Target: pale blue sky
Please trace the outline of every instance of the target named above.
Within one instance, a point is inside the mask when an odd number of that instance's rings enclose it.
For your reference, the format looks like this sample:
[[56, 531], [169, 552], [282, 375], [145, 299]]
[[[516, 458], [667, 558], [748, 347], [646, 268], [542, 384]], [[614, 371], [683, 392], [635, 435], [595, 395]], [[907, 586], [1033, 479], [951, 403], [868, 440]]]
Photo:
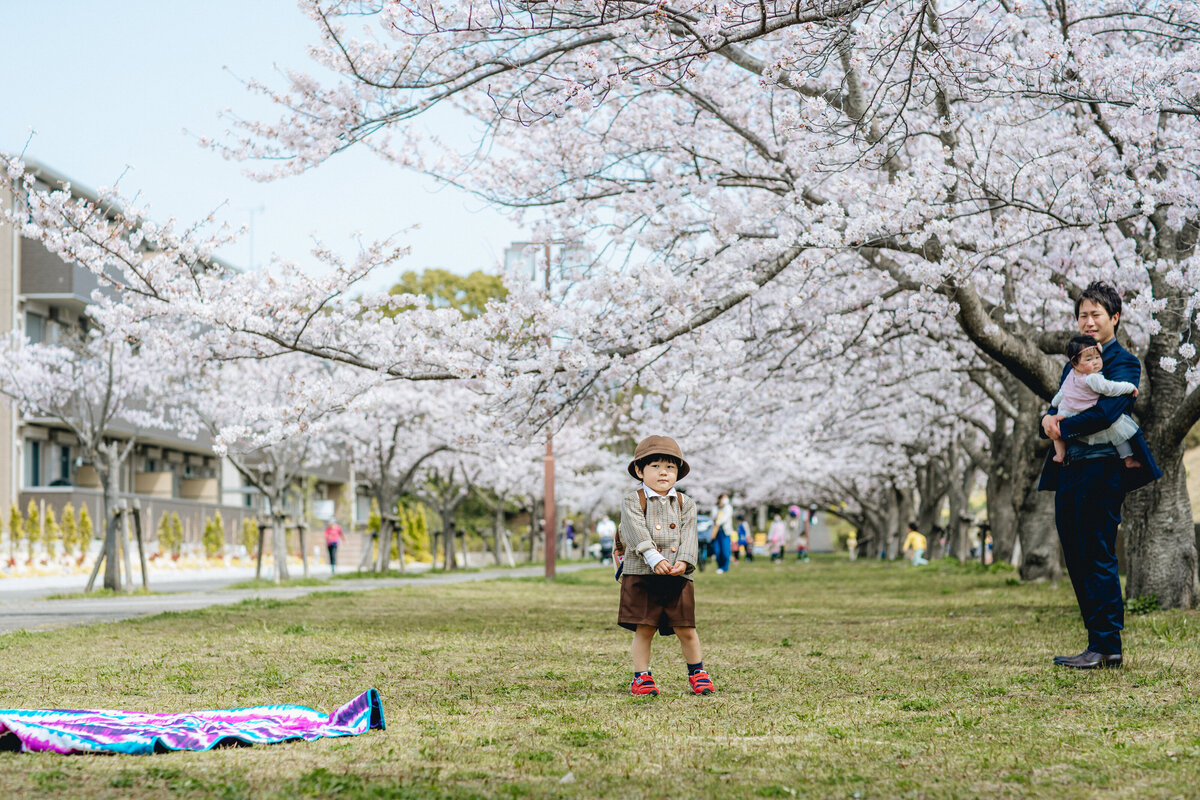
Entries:
[[[200, 148], [182, 130], [218, 137], [226, 128], [218, 113], [229, 107], [244, 117], [276, 118], [277, 112], [245, 92], [234, 75], [274, 81], [278, 69], [310, 66], [305, 50], [313, 25], [287, 0], [56, 0], [44, 2], [0, 0], [6, 31], [0, 50], [0, 150], [20, 152], [31, 129], [36, 131], [26, 154], [90, 187], [109, 186], [130, 167], [120, 183], [124, 194], [138, 192], [157, 218], [197, 219], [228, 200], [219, 214], [237, 226], [254, 219], [254, 261], [261, 265], [271, 251], [305, 264], [314, 234], [339, 251], [353, 253], [355, 232], [377, 239], [419, 225], [419, 229], [404, 236], [414, 252], [397, 270], [437, 266], [464, 272], [479, 268], [495, 270], [509, 241], [523, 237], [514, 225], [476, 199], [381, 162], [364, 151], [343, 154], [308, 174], [263, 184], [242, 176], [243, 166]], [[220, 255], [242, 267], [250, 261], [250, 242], [246, 240]], [[370, 284], [388, 286], [395, 275], [378, 275]]]

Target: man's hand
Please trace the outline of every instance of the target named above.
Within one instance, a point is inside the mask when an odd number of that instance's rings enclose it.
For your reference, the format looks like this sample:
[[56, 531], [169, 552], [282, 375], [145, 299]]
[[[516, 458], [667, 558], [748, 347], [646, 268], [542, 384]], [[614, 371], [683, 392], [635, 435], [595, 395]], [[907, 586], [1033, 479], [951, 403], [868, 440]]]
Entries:
[[675, 576], [682, 575], [686, 571], [687, 563], [683, 561], [677, 561], [670, 569], [668, 574]]
[[1138, 397], [1138, 389], [1135, 387], [1133, 390], [1132, 395], [1135, 399]]
[[1042, 419], [1042, 427], [1047, 437], [1053, 440], [1061, 440], [1061, 435], [1059, 425], [1060, 421], [1066, 417], [1060, 414], [1058, 415], [1045, 415]]
[[659, 575], [667, 575], [671, 574], [671, 570], [672, 568], [666, 560], [664, 560], [657, 563], [654, 568], [654, 572]]

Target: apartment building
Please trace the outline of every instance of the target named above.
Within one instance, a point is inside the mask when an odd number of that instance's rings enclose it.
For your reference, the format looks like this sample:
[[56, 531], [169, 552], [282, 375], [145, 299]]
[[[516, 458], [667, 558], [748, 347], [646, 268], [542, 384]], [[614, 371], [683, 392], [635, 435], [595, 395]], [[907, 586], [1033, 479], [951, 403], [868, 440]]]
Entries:
[[[107, 433], [119, 441], [135, 437], [135, 446], [118, 479], [122, 496], [139, 504], [152, 527], [164, 513], [178, 513], [185, 527], [185, 540], [198, 541], [205, 519], [220, 511], [231, 539], [243, 519], [264, 512], [262, 498], [227, 461], [214, 454], [207, 434], [189, 437], [159, 431], [144, 432], [120, 421]], [[0, 395], [0, 507], [5, 518], [12, 503], [24, 511], [30, 502], [54, 508], [57, 514], [68, 501], [77, 509], [86, 504], [95, 520], [102, 519], [100, 481], [72, 433], [55, 420], [22, 416], [8, 399]], [[0, 224], [0, 334], [19, 329], [33, 342], [52, 342], [68, 331], [84, 324], [93, 293], [100, 287], [98, 277], [80, 266], [65, 263], [36, 242], [19, 236], [10, 225]], [[336, 465], [307, 480], [307, 494], [324, 517], [331, 512], [347, 523], [353, 511], [342, 502], [350, 479], [348, 465]], [[32, 163], [28, 166], [43, 183], [57, 187], [69, 181], [45, 165]], [[13, 209], [14, 198], [0, 187], [0, 207]], [[72, 192], [91, 200], [96, 196], [71, 180]], [[294, 515], [300, 512], [301, 494], [298, 490], [287, 510]]]

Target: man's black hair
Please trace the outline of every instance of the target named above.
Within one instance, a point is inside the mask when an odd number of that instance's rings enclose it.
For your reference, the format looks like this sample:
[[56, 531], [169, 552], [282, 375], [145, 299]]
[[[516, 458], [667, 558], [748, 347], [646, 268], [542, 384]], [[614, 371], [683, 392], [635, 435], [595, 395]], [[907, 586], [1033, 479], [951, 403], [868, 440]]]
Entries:
[[1076, 362], [1081, 353], [1092, 348], [1099, 348], [1099, 344], [1092, 335], [1075, 335], [1068, 341], [1066, 349], [1066, 354], [1072, 365]]
[[666, 461], [675, 464], [677, 468], [682, 467], [682, 460], [677, 457], [667, 454], [652, 454], [635, 461], [635, 468], [639, 471], [644, 471], [648, 465], [656, 461]]
[[[1114, 287], [1103, 281], [1092, 281], [1075, 301], [1075, 315], [1077, 319], [1081, 305], [1084, 300], [1090, 300], [1102, 306], [1111, 317], [1118, 315], [1122, 310], [1122, 300], [1120, 295]], [[1119, 319], [1113, 328], [1119, 327]]]

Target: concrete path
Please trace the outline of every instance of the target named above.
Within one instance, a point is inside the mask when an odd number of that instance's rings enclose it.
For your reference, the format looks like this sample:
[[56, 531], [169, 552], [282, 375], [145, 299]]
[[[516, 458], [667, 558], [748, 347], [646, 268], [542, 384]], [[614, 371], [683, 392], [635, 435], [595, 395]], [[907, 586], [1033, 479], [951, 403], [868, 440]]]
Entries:
[[[7, 579], [0, 582], [0, 634], [20, 630], [33, 631], [72, 626], [112, 622], [170, 611], [184, 611], [217, 605], [237, 603], [250, 598], [292, 599], [312, 593], [331, 591], [364, 591], [372, 589], [459, 583], [544, 575], [544, 567], [539, 564], [526, 567], [457, 572], [401, 578], [338, 580], [322, 586], [287, 587], [249, 590], [227, 589], [223, 587], [253, 578], [253, 568], [247, 577], [225, 571], [213, 576], [158, 576], [151, 585], [154, 595], [58, 600], [44, 599], [50, 594], [79, 592], [86, 580], [64, 585], [59, 578], [50, 583], [42, 579]], [[558, 574], [600, 567], [594, 563], [558, 564]], [[41, 581], [40, 585], [31, 585], [29, 581]]]

